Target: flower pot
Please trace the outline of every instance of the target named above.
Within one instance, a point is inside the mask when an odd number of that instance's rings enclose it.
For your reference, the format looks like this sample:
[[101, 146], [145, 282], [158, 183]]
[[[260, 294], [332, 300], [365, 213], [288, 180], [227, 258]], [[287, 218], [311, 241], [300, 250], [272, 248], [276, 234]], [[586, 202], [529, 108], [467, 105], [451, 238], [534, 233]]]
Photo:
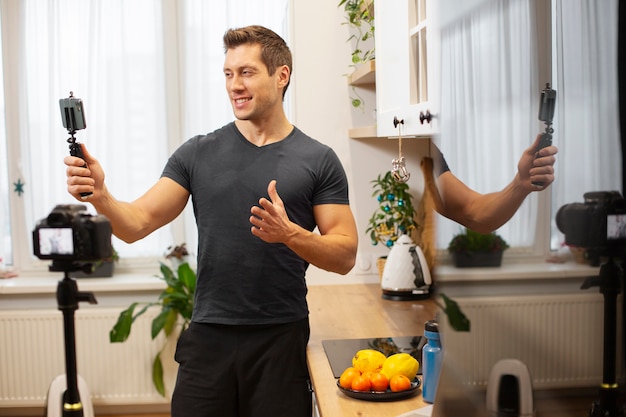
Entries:
[[114, 270], [114, 261], [104, 261], [99, 265], [98, 265], [94, 271], [90, 274], [80, 271], [71, 272], [70, 276], [74, 278], [93, 278], [112, 277]]
[[498, 252], [456, 252], [452, 254], [455, 267], [497, 267], [501, 266], [503, 251]]

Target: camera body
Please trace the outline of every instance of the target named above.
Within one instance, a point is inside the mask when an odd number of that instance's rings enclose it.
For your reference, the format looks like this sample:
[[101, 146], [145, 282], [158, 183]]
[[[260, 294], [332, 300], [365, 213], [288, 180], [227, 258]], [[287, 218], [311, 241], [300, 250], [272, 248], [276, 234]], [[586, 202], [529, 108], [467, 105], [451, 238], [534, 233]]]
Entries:
[[105, 259], [111, 257], [113, 253], [111, 241], [112, 229], [109, 220], [101, 215], [92, 215], [87, 212], [85, 206], [77, 204], [65, 204], [56, 206], [45, 219], [40, 220], [33, 231], [33, 238], [34, 254], [40, 259], [58, 261], [91, 261]]
[[559, 230], [565, 234], [565, 244], [599, 250], [615, 248], [626, 244], [626, 201], [618, 191], [600, 191], [598, 192], [588, 192], [584, 194], [584, 203], [572, 203], [561, 206], [556, 215], [556, 224]]

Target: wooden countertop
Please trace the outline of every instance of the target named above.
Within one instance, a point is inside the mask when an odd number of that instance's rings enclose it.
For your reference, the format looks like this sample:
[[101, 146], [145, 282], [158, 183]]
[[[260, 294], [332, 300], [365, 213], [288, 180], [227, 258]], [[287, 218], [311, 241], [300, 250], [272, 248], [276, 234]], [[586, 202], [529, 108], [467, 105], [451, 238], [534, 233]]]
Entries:
[[382, 299], [380, 286], [375, 284], [350, 285], [310, 286], [308, 296], [310, 315], [311, 333], [307, 354], [312, 383], [321, 417], [393, 417], [425, 406], [420, 393], [412, 398], [389, 402], [372, 402], [350, 398], [341, 393], [338, 388], [322, 344], [322, 340], [335, 339], [423, 335], [425, 322], [435, 317], [437, 308], [433, 300], [413, 301], [391, 301]]

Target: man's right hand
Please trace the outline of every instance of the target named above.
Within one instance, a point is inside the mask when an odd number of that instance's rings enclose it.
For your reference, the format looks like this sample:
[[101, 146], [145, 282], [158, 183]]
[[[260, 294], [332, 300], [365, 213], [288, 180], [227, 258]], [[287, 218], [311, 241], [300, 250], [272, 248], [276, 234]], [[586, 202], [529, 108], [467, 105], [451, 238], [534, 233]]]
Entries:
[[63, 161], [67, 166], [66, 172], [67, 178], [68, 192], [75, 198], [80, 201], [86, 201], [81, 197], [81, 193], [92, 193], [86, 200], [98, 199], [102, 193], [104, 185], [104, 172], [98, 161], [89, 153], [84, 144], [81, 144], [84, 159], [73, 156], [66, 156]]

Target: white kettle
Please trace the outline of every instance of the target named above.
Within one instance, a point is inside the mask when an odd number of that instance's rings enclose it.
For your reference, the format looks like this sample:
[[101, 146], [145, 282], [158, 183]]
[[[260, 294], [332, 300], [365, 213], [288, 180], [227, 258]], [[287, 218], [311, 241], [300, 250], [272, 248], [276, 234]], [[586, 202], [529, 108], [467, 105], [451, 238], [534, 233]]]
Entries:
[[381, 284], [383, 294], [383, 298], [393, 300], [412, 300], [428, 298], [430, 296], [432, 283], [431, 275], [423, 252], [420, 247], [416, 245], [408, 235], [401, 235], [395, 243], [390, 252], [385, 263]]

